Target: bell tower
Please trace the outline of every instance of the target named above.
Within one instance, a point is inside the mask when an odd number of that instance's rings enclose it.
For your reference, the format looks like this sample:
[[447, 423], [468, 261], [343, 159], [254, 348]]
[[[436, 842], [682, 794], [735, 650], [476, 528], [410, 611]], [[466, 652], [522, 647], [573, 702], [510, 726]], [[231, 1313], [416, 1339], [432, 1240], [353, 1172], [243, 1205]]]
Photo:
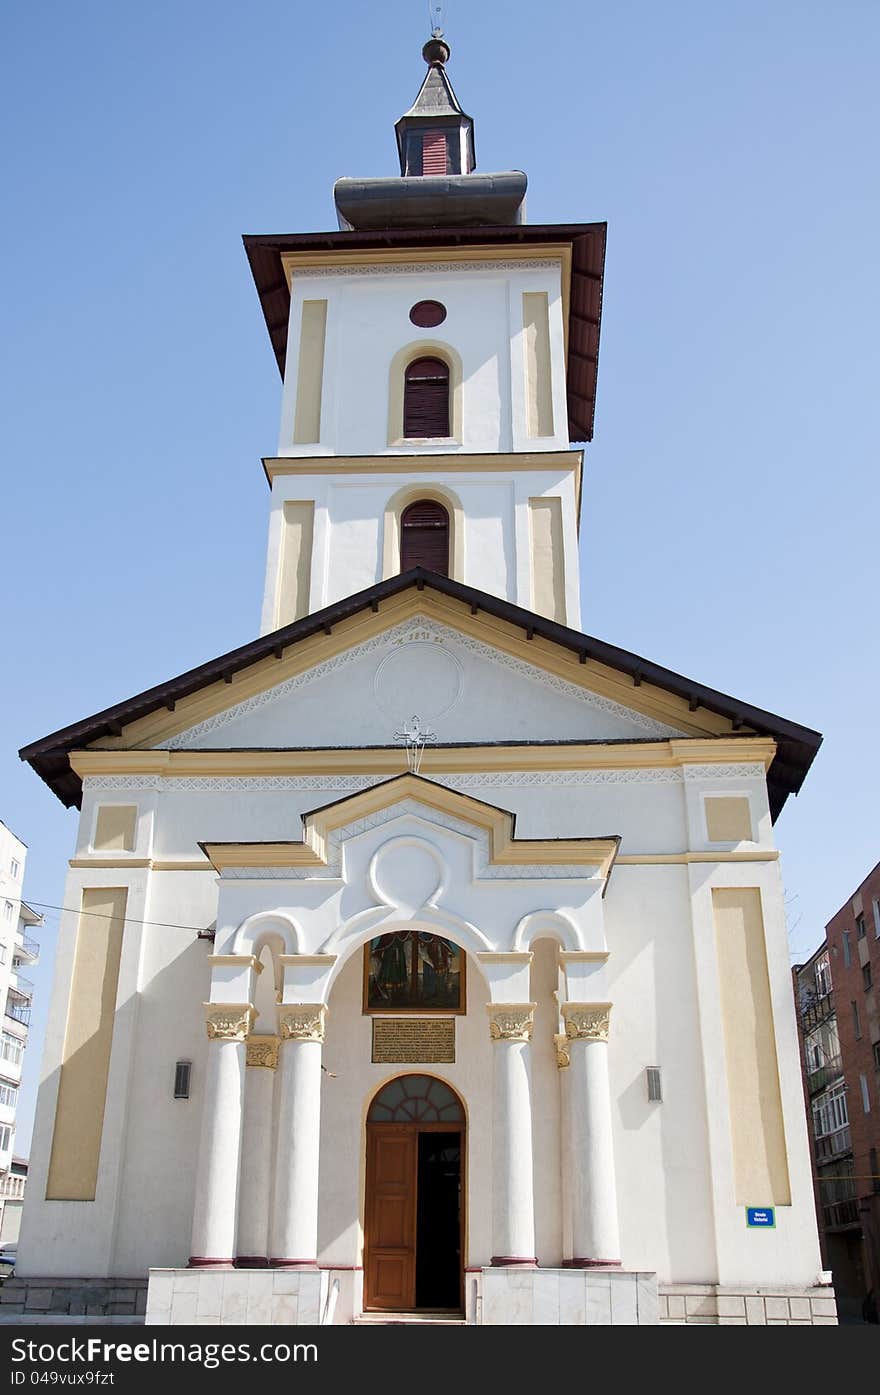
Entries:
[[413, 566], [421, 565], [575, 629], [580, 627], [577, 539], [583, 452], [577, 445], [592, 435], [606, 225], [531, 225], [525, 222], [526, 175], [519, 171], [485, 173], [476, 169], [473, 119], [461, 107], [446, 71], [451, 49], [438, 30], [422, 48], [427, 70], [413, 104], [395, 125], [400, 175], [338, 179], [333, 189], [339, 232], [245, 237], [245, 243], [283, 381], [278, 454], [263, 461], [272, 495], [262, 632], [266, 634]]

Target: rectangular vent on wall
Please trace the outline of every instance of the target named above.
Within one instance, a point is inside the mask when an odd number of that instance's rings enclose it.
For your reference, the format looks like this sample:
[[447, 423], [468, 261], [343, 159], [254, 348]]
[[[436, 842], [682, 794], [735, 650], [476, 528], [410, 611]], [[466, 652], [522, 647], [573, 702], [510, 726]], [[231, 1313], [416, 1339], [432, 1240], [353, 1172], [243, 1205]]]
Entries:
[[659, 1067], [654, 1066], [650, 1066], [646, 1068], [646, 1078], [647, 1084], [648, 1100], [653, 1102], [662, 1101], [661, 1074]]
[[190, 1095], [190, 1086], [192, 1063], [186, 1060], [176, 1061], [174, 1084], [174, 1099], [188, 1099]]

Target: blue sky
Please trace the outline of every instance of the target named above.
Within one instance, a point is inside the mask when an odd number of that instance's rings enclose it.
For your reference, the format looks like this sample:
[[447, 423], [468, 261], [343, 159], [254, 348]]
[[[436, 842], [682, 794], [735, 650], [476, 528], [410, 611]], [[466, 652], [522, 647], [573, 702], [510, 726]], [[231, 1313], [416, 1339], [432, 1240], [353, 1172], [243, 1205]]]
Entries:
[[[871, 0], [733, 0], [727, 3], [451, 3], [445, 12], [452, 82], [475, 123], [479, 167], [528, 172], [530, 221], [609, 221], [596, 435], [588, 451], [581, 539], [585, 630], [825, 733], [825, 744], [799, 798], [790, 801], [777, 826], [796, 958], [820, 941], [823, 926], [880, 857], [877, 608], [880, 535], [875, 407], [878, 376], [877, 5]], [[239, 235], [334, 228], [331, 188], [336, 176], [395, 173], [393, 124], [421, 83], [427, 7], [419, 0], [319, 7], [290, 0], [154, 0], [148, 8], [117, 0], [22, 0], [6, 8], [3, 84], [6, 213], [2, 222], [3, 670], [0, 692], [0, 815], [28, 844], [26, 899], [59, 905], [76, 823], [15, 753], [19, 746], [251, 638], [258, 630], [268, 509], [259, 457], [276, 448], [280, 386]], [[50, 987], [57, 913], [47, 913], [17, 1147], [26, 1152]]]

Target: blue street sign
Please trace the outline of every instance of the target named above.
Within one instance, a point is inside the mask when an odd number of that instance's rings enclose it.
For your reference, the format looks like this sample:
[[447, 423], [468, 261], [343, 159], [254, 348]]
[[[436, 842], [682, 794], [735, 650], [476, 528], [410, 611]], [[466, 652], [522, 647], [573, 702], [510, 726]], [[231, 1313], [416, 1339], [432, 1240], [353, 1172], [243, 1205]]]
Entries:
[[771, 1207], [746, 1207], [746, 1214], [747, 1226], [751, 1228], [775, 1228], [775, 1209]]

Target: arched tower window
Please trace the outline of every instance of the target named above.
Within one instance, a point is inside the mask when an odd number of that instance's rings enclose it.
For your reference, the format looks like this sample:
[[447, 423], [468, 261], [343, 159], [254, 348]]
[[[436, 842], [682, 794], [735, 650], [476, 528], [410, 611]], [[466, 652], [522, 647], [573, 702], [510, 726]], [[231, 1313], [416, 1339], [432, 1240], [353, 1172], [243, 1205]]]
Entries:
[[429, 499], [413, 502], [402, 512], [400, 526], [400, 568], [403, 573], [416, 566], [420, 566], [445, 576], [449, 576], [449, 517], [445, 508], [438, 502]]
[[405, 438], [437, 438], [450, 436], [449, 385], [449, 367], [442, 359], [431, 357], [421, 357], [408, 364], [405, 371], [403, 420], [403, 434]]

